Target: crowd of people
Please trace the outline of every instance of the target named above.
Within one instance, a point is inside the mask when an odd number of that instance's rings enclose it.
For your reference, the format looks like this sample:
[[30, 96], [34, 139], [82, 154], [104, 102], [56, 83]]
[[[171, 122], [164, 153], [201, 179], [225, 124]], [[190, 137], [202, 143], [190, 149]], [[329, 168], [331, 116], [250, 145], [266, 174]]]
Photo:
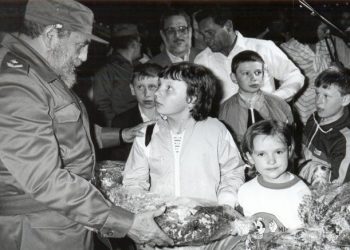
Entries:
[[[1, 34], [0, 61], [0, 222], [0, 241], [4, 249], [98, 249], [100, 241], [109, 249], [143, 249], [172, 247], [174, 243], [155, 223], [154, 218], [164, 212], [165, 207], [152, 211], [136, 214], [116, 206], [106, 199], [94, 185], [94, 170], [97, 160], [124, 160], [123, 186], [135, 192], [149, 191], [167, 196], [205, 199], [265, 222], [273, 232], [299, 228], [303, 223], [298, 215], [298, 207], [304, 196], [310, 194], [309, 186], [330, 183], [342, 184], [350, 181], [350, 119], [349, 114], [350, 92], [350, 46], [347, 38], [334, 35], [328, 26], [318, 20], [313, 24], [301, 18], [298, 25], [287, 19], [278, 20], [257, 38], [246, 37], [238, 31], [230, 11], [224, 8], [208, 8], [189, 13], [179, 9], [170, 9], [163, 12], [159, 23], [160, 53], [154, 56], [148, 55], [141, 45], [145, 42], [136, 23], [116, 23], [112, 28], [110, 42], [92, 34], [94, 16], [91, 10], [75, 0], [29, 0], [26, 6], [21, 29]], [[75, 69], [88, 60], [88, 46], [93, 41], [105, 44], [109, 42], [110, 50], [105, 64], [94, 71], [88, 96], [73, 92], [73, 86], [79, 82]], [[187, 247], [181, 249], [231, 249], [236, 236], [231, 236], [203, 247]], [[345, 35], [350, 29], [349, 12], [344, 11], [338, 23]], [[82, 100], [91, 100], [92, 104], [87, 110]], [[302, 28], [309, 28], [309, 33], [300, 34]]]

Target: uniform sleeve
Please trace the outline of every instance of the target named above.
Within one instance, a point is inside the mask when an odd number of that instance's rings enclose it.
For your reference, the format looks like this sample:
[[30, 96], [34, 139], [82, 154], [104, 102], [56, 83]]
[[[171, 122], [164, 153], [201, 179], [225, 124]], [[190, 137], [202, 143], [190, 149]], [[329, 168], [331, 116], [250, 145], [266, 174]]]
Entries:
[[[65, 148], [60, 148], [56, 138], [51, 109], [53, 100], [44, 86], [28, 77], [12, 74], [14, 75], [3, 75], [0, 81], [0, 104], [1, 108], [0, 117], [0, 158], [3, 166], [19, 184], [23, 191], [39, 202], [76, 222], [97, 230], [107, 229], [111, 231], [113, 236], [124, 236], [129, 230], [132, 224], [134, 215], [124, 209], [114, 206], [108, 201], [103, 196], [89, 181], [64, 168], [59, 152]], [[81, 169], [88, 168], [88, 166], [76, 166]]]
[[266, 54], [265, 53], [264, 59], [269, 71], [271, 75], [280, 82], [280, 86], [273, 94], [278, 96], [287, 101], [291, 100], [294, 95], [303, 87], [304, 83], [304, 77], [300, 71], [288, 57], [284, 54], [282, 50], [277, 47], [273, 42], [269, 41], [266, 47], [269, 50], [264, 50]]
[[218, 151], [220, 168], [221, 180], [218, 193], [218, 202], [221, 204], [227, 204], [233, 207], [235, 207], [237, 203], [237, 192], [239, 188], [244, 182], [244, 164], [241, 158], [239, 151], [230, 134], [226, 128], [223, 128], [219, 142], [219, 146]]
[[124, 172], [123, 177], [123, 186], [130, 189], [136, 189], [149, 190], [150, 186], [149, 180], [150, 176], [149, 167], [147, 156], [147, 152], [145, 152], [149, 149], [144, 146], [145, 139], [144, 135], [141, 137], [136, 137], [133, 144], [130, 154], [126, 163]]
[[105, 74], [104, 71], [100, 71], [94, 76], [93, 93], [93, 97], [94, 103], [96, 107], [97, 112], [101, 114], [103, 119], [106, 126], [110, 126], [112, 124], [110, 124], [115, 115], [113, 111], [111, 98], [112, 88], [112, 81], [106, 72]]

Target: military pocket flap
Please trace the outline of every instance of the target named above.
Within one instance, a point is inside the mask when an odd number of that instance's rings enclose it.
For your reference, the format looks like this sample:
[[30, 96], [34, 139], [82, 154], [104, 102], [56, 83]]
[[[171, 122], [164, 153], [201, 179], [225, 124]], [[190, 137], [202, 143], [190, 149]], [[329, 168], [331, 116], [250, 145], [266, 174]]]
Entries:
[[72, 103], [62, 108], [55, 112], [55, 116], [58, 123], [63, 123], [74, 122], [78, 121], [80, 114], [81, 113], [75, 103]]

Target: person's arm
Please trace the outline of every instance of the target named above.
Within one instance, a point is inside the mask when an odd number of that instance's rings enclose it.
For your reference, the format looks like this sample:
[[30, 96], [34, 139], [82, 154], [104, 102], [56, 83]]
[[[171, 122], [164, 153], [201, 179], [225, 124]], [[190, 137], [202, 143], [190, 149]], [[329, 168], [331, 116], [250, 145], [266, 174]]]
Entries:
[[[24, 192], [30, 195], [33, 199], [58, 212], [76, 222], [97, 230], [112, 230], [115, 237], [121, 237], [127, 234], [134, 220], [134, 214], [110, 203], [103, 196], [90, 182], [71, 171], [66, 170], [60, 153], [66, 145], [59, 145], [56, 135], [52, 116], [50, 92], [44, 86], [28, 77], [19, 75], [11, 76], [3, 75], [0, 87], [0, 104], [1, 108], [0, 123], [0, 134], [1, 142], [0, 155], [2, 164], [21, 186]], [[77, 165], [84, 164], [83, 160], [77, 158]], [[88, 166], [77, 166], [78, 169], [88, 168]], [[77, 120], [77, 129], [81, 121]]]
[[133, 127], [129, 128], [124, 128], [122, 129], [120, 128], [102, 127], [96, 124], [94, 124], [94, 129], [96, 141], [99, 148], [107, 148], [117, 146], [122, 144], [123, 143], [131, 143], [134, 141], [135, 137], [140, 137], [144, 135], [143, 131], [146, 126], [153, 124], [157, 121], [149, 121], [147, 122], [141, 123]]
[[219, 141], [219, 145], [218, 149], [220, 169], [221, 180], [218, 193], [218, 200], [219, 204], [226, 204], [235, 207], [237, 204], [237, 193], [239, 188], [244, 182], [244, 164], [242, 160], [238, 149], [232, 137], [227, 129], [223, 126]]
[[93, 96], [94, 104], [96, 107], [96, 111], [102, 115], [103, 121], [105, 126], [110, 126], [112, 120], [115, 115], [112, 105], [112, 93], [113, 89], [112, 80], [105, 71], [100, 71], [94, 76], [93, 89]]
[[342, 133], [342, 138], [337, 142], [330, 153], [330, 157], [329, 161], [331, 166], [330, 167], [331, 169], [336, 170], [338, 170], [332, 173], [332, 174], [336, 174], [339, 176], [332, 181], [341, 184], [345, 182], [349, 182], [350, 180], [350, 170], [349, 172], [350, 164], [350, 146], [348, 142], [350, 139], [350, 132], [347, 128], [340, 131], [341, 135]]
[[299, 90], [303, 87], [305, 78], [300, 71], [289, 58], [285, 55], [283, 51], [276, 46], [273, 42], [269, 41], [267, 45], [268, 50], [265, 50], [265, 55], [264, 57], [266, 65], [271, 76], [279, 81], [280, 87], [272, 93], [278, 96], [287, 101], [290, 101]]
[[129, 189], [134, 189], [149, 190], [150, 186], [149, 180], [150, 176], [149, 168], [145, 144], [145, 140], [144, 136], [140, 137], [137, 137], [134, 142], [127, 161], [125, 167], [123, 175], [123, 186]]

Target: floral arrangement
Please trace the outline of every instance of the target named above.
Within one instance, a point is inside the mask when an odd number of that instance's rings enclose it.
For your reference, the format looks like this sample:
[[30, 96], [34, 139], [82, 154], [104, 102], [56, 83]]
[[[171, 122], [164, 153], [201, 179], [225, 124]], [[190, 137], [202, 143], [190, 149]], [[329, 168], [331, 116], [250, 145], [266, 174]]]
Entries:
[[288, 231], [276, 234], [267, 241], [260, 243], [260, 248], [254, 247], [250, 249], [269, 249], [273, 250], [288, 249], [298, 250], [311, 249], [329, 250], [350, 249], [350, 183], [346, 183], [342, 185], [338, 184], [325, 184], [312, 187], [312, 195], [305, 198], [299, 209], [299, 214], [304, 223], [304, 227], [293, 231]]

